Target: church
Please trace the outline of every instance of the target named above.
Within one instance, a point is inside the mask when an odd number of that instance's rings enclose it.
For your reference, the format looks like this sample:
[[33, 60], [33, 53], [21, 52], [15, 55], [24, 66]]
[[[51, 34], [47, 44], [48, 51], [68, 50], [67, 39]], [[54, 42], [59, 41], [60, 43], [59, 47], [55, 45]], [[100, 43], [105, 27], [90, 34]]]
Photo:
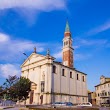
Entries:
[[87, 74], [84, 73], [75, 69], [74, 64], [74, 50], [72, 46], [73, 41], [72, 38], [68, 21], [67, 20], [66, 24], [63, 41], [62, 50], [62, 62], [59, 62], [55, 60], [55, 58], [50, 55], [49, 51], [47, 51], [47, 55], [43, 55], [36, 53], [36, 48], [35, 48], [33, 53], [25, 60], [21, 66], [21, 72], [23, 73], [20, 75], [30, 79], [32, 81], [31, 90], [29, 97], [26, 101], [26, 104], [39, 104], [37, 105], [44, 104], [48, 104], [56, 102], [71, 102], [74, 104], [76, 104], [84, 102], [88, 102], [87, 87]]

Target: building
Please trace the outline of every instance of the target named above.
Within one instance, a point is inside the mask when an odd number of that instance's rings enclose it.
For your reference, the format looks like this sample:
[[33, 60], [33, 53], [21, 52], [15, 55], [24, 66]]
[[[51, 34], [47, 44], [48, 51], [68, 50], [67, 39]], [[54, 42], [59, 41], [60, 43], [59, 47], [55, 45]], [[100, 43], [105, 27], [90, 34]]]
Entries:
[[96, 94], [97, 93], [93, 92], [88, 91], [88, 100], [92, 105], [96, 105]]
[[99, 105], [102, 103], [108, 103], [109, 105], [110, 101], [110, 78], [106, 77], [102, 75], [100, 78], [100, 84], [99, 84], [95, 86], [96, 96], [96, 104]]
[[28, 104], [34, 104], [32, 103], [39, 104], [48, 104], [59, 101], [61, 102], [70, 101], [74, 103], [74, 104], [77, 103], [86, 102], [88, 101], [87, 88], [87, 78], [86, 80], [87, 74], [84, 73], [79, 71], [74, 68], [74, 56], [73, 54], [74, 50], [72, 46], [72, 39], [70, 30], [69, 25], [67, 20], [65, 31], [64, 34], [63, 43], [63, 47], [62, 52], [63, 60], [64, 61], [60, 62], [55, 61], [55, 58], [50, 55], [49, 52], [50, 51], [47, 51], [47, 55], [43, 55], [36, 53], [36, 48], [35, 48], [33, 53], [27, 58], [21, 66], [22, 76], [29, 78], [33, 83], [32, 82], [32, 87], [29, 98], [26, 102]]

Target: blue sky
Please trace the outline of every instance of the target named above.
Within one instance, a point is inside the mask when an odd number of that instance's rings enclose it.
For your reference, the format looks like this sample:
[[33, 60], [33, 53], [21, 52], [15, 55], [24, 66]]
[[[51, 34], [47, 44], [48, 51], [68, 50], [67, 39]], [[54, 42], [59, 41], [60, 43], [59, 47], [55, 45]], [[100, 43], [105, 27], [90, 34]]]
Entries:
[[74, 62], [75, 68], [79, 70], [88, 74], [88, 89], [94, 91], [94, 86], [98, 84], [100, 76], [103, 75], [110, 77], [110, 66], [109, 68], [110, 62], [110, 14], [109, 13], [110, 7], [109, 8], [110, 0], [53, 0], [21, 0], [23, 1], [17, 0], [1, 0], [0, 3], [0, 84], [2, 84], [8, 75], [20, 75], [20, 66], [26, 57], [21, 53], [25, 52], [29, 56], [33, 51], [33, 47], [36, 46], [37, 48], [37, 52], [41, 54], [46, 54], [46, 50], [49, 48], [52, 56], [56, 57], [57, 62], [62, 60], [61, 56], [62, 42], [64, 35], [65, 24], [68, 17], [73, 40], [73, 46], [75, 50], [74, 53]]

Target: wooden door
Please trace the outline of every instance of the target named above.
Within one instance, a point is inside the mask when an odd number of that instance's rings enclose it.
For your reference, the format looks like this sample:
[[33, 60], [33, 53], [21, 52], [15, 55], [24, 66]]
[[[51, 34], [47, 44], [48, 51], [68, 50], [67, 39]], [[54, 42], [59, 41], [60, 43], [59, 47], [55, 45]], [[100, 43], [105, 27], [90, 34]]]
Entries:
[[30, 93], [30, 104], [32, 104], [33, 103], [34, 91], [33, 89]]

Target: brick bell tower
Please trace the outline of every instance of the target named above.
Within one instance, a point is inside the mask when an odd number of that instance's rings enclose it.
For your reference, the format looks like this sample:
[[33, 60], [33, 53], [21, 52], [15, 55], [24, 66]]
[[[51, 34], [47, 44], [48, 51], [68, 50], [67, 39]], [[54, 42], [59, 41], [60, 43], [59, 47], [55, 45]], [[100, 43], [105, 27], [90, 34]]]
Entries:
[[68, 21], [67, 20], [66, 24], [64, 36], [63, 43], [63, 52], [62, 50], [63, 54], [63, 65], [70, 67], [73, 67], [73, 50], [74, 50], [72, 46], [72, 41], [70, 29]]

